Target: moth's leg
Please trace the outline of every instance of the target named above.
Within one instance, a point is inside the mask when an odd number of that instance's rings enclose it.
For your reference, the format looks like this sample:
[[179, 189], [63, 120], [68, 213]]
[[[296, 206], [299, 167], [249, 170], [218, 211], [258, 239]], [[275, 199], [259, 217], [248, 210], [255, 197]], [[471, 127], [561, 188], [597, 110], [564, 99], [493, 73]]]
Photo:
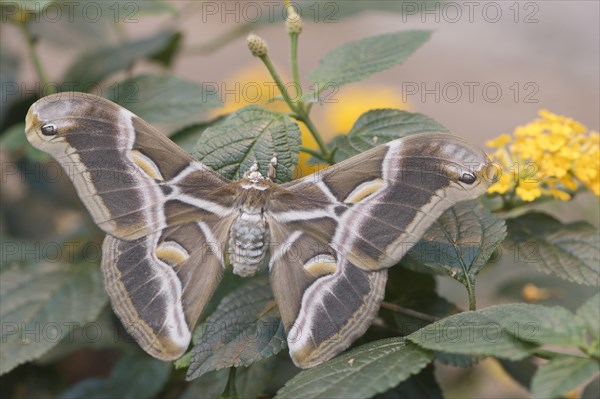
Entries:
[[270, 180], [274, 180], [276, 176], [277, 157], [275, 153], [269, 163], [268, 178]]

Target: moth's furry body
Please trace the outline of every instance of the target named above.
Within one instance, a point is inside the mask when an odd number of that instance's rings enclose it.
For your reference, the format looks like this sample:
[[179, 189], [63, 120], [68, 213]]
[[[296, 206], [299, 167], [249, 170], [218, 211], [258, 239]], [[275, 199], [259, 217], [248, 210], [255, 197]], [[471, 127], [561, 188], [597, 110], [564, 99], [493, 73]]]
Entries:
[[251, 183], [246, 176], [242, 183], [243, 190], [239, 207], [239, 215], [232, 224], [230, 229], [228, 250], [230, 262], [233, 267], [233, 273], [245, 277], [254, 275], [259, 269], [263, 263], [268, 247], [269, 236], [268, 227], [264, 213], [268, 193], [266, 183], [262, 181]]

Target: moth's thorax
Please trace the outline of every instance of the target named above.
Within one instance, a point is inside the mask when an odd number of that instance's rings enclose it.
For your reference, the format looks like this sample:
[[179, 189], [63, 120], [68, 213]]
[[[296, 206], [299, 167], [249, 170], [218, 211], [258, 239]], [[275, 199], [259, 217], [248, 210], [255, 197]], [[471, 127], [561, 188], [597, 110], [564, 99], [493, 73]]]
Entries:
[[228, 249], [234, 273], [243, 277], [254, 275], [260, 267], [264, 258], [268, 245], [268, 228], [263, 211], [265, 207], [268, 193], [267, 186], [252, 187], [261, 183], [259, 181], [244, 189], [240, 197], [239, 208], [239, 215], [232, 225], [229, 234], [229, 244]]

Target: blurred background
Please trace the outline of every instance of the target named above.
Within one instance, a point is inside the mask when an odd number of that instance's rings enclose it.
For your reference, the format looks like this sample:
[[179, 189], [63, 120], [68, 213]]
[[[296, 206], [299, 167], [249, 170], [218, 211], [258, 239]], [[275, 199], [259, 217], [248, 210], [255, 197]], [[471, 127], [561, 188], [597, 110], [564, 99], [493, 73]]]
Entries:
[[[484, 141], [532, 119], [540, 107], [572, 117], [595, 130], [600, 124], [599, 61], [600, 53], [599, 3], [595, 1], [434, 2], [300, 1], [294, 3], [302, 15], [304, 26], [299, 45], [301, 77], [315, 67], [324, 54], [341, 44], [369, 36], [409, 29], [434, 29], [433, 38], [402, 65], [373, 76], [367, 83], [407, 101], [411, 109], [432, 117], [457, 134], [483, 145]], [[269, 44], [271, 59], [284, 70], [289, 70], [289, 41], [281, 25], [283, 6], [281, 2], [254, 1], [244, 2], [201, 2], [169, 1], [174, 13], [148, 14], [122, 4], [119, 29], [103, 29], [89, 22], [85, 35], [78, 31], [62, 17], [59, 23], [52, 23], [53, 15], [47, 16], [38, 46], [49, 80], [58, 81], [77, 55], [95, 46], [117, 43], [124, 38], [133, 39], [146, 37], [162, 28], [174, 27], [183, 33], [180, 54], [173, 62], [173, 72], [178, 76], [198, 82], [208, 82], [225, 85], [221, 97], [228, 102], [235, 101], [233, 80], [247, 71], [262, 71], [259, 61], [250, 56], [244, 38], [249, 31], [259, 34]], [[2, 24], [2, 47], [22, 61], [18, 66], [18, 80], [30, 91], [37, 79], [35, 70], [27, 55], [27, 46], [17, 26]], [[84, 10], [83, 6], [74, 10], [74, 14], [90, 12], [89, 21], [95, 19], [92, 8]], [[332, 95], [341, 108], [346, 100], [341, 92]], [[152, 68], [138, 63], [135, 68]], [[361, 95], [368, 95], [371, 90], [362, 90]]]
[[[541, 108], [576, 119], [594, 131], [600, 127], [600, 1], [557, 1], [293, 1], [305, 25], [299, 43], [300, 74], [307, 89], [311, 84], [305, 77], [326, 53], [342, 44], [367, 37], [409, 29], [434, 29], [432, 38], [401, 65], [375, 75], [366, 81], [327, 91], [323, 103], [314, 106], [314, 119], [327, 138], [347, 132], [361, 113], [374, 108], [401, 108], [426, 114], [457, 134], [483, 147], [486, 141], [534, 119]], [[205, 108], [197, 114], [156, 123], [169, 135], [192, 123], [203, 122], [249, 104], [268, 102], [269, 77], [259, 60], [250, 55], [244, 38], [251, 32], [260, 35], [269, 45], [269, 54], [285, 80], [290, 79], [289, 42], [283, 24], [284, 7], [281, 1], [239, 1], [93, 2], [11, 2], [2, 0], [2, 20], [0, 25], [2, 98], [0, 104], [0, 127], [4, 138], [21, 128], [26, 109], [38, 96], [50, 93], [49, 89], [69, 82], [64, 76], [101, 76], [91, 92], [108, 96], [117, 81], [145, 72], [166, 71], [185, 80], [217, 88], [216, 96], [225, 106]], [[84, 217], [68, 183], [64, 194], [55, 188], [30, 191], [3, 169], [1, 234], [41, 237], [54, 229], [70, 232]], [[436, 374], [448, 397], [527, 397], [527, 393], [494, 362], [488, 361], [469, 369], [439, 366]], [[72, 70], [77, 61], [101, 49], [150, 38], [166, 30], [180, 32], [171, 49], [167, 43], [158, 55], [149, 52], [132, 63], [111, 70], [110, 64], [124, 55], [108, 52], [79, 71]], [[484, 306], [524, 296], [512, 278], [520, 272], [504, 258], [481, 274], [478, 287], [479, 305]], [[564, 221], [584, 219], [598, 226], [597, 201], [591, 196], [578, 196], [576, 206], [553, 203], [547, 206]], [[577, 292], [581, 287], [547, 278], [548, 303], [573, 297], [573, 309], [588, 292]], [[463, 287], [448, 278], [438, 278], [439, 292], [463, 308], [467, 307]], [[12, 138], [3, 142], [2, 157], [4, 165], [15, 161], [26, 144]], [[58, 217], [49, 215], [50, 206], [38, 199], [44, 195], [77, 208], [77, 212], [61, 209]], [[85, 368], [78, 370], [74, 358], [64, 366], [74, 382], [85, 376]], [[46, 87], [42, 82], [31, 53], [32, 45], [46, 76]], [[16, 21], [28, 17], [29, 37]], [[107, 374], [115, 358], [108, 356], [101, 373]], [[253, 83], [259, 82], [264, 92], [249, 91]], [[519, 274], [523, 286], [528, 279]], [[270, 107], [284, 107], [276, 102]], [[491, 374], [493, 382], [485, 382]]]

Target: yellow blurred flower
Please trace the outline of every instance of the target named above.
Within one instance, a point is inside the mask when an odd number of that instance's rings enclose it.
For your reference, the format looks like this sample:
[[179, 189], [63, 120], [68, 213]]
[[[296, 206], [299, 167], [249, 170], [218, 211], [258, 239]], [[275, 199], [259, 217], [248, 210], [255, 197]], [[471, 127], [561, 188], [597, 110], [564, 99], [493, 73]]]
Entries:
[[512, 136], [505, 134], [487, 142], [486, 146], [496, 149], [491, 158], [501, 167], [500, 179], [489, 188], [488, 192], [509, 195], [515, 194], [528, 203], [544, 195], [565, 201], [569, 200], [574, 192], [582, 185], [600, 197], [600, 135], [596, 132], [588, 132], [586, 127], [573, 119], [552, 113], [546, 110], [540, 110], [538, 119], [515, 129]]
[[502, 134], [496, 138], [488, 141], [486, 142], [486, 146], [493, 148], [503, 148], [504, 146], [512, 141], [512, 137], [510, 135], [506, 134]]
[[513, 188], [513, 181], [514, 181], [513, 177], [510, 173], [502, 172], [497, 181], [493, 184], [492, 184], [488, 190], [489, 193], [494, 193], [503, 194], [507, 192]]
[[539, 185], [537, 181], [520, 180], [515, 190], [516, 194], [524, 201], [530, 202], [541, 196], [542, 192]]
[[325, 131], [322, 133], [327, 141], [340, 133], [345, 134], [349, 132], [356, 121], [362, 114], [370, 110], [381, 108], [409, 109], [408, 105], [402, 99], [401, 93], [389, 86], [377, 85], [355, 84], [350, 86], [344, 86], [337, 91], [323, 97], [324, 103], [322, 108], [321, 117]]
[[[350, 86], [345, 86], [335, 91], [326, 91], [322, 95], [323, 107], [316, 105], [313, 109], [317, 125], [322, 126], [320, 132], [324, 140], [328, 142], [338, 135], [348, 133], [358, 118], [364, 113], [372, 109], [383, 108], [407, 109], [406, 103], [402, 102], [402, 97], [399, 92], [387, 86], [355, 84]], [[302, 177], [315, 172], [324, 166], [307, 163], [311, 156], [302, 152], [299, 156], [298, 172]], [[310, 133], [303, 131], [302, 140], [303, 146], [318, 151], [318, 145]]]
[[[312, 116], [324, 139], [327, 143], [337, 135], [348, 133], [359, 116], [371, 109], [384, 108], [408, 109], [399, 92], [387, 86], [367, 85], [353, 85], [344, 87], [334, 92], [328, 91], [322, 94], [323, 106], [314, 105]], [[272, 101], [281, 95], [268, 71], [260, 64], [250, 67], [245, 67], [226, 80], [225, 88], [221, 89], [224, 106], [215, 115], [230, 113], [242, 107], [255, 104], [277, 112], [290, 112], [289, 108], [285, 102], [281, 100]], [[324, 168], [323, 164], [310, 163], [312, 156], [304, 152], [300, 152], [298, 165], [295, 173], [295, 177], [305, 176]], [[318, 152], [319, 148], [315, 139], [303, 123], [298, 122], [301, 132], [302, 146]], [[287, 87], [292, 87], [292, 81], [286, 75], [280, 76]], [[294, 96], [293, 87], [290, 94]]]
[[539, 287], [531, 283], [528, 283], [523, 286], [521, 293], [521, 296], [528, 302], [535, 302], [552, 298], [556, 298], [561, 296], [560, 291], [552, 289]]
[[[219, 89], [224, 106], [216, 111], [215, 116], [218, 115], [228, 114], [246, 106], [253, 105], [258, 105], [273, 111], [282, 112], [290, 111], [288, 107], [284, 101], [274, 100], [274, 98], [282, 96], [275, 82], [263, 65], [255, 62], [253, 66], [247, 66], [230, 76], [226, 81], [222, 83]], [[285, 76], [282, 76], [285, 85], [292, 81]]]

